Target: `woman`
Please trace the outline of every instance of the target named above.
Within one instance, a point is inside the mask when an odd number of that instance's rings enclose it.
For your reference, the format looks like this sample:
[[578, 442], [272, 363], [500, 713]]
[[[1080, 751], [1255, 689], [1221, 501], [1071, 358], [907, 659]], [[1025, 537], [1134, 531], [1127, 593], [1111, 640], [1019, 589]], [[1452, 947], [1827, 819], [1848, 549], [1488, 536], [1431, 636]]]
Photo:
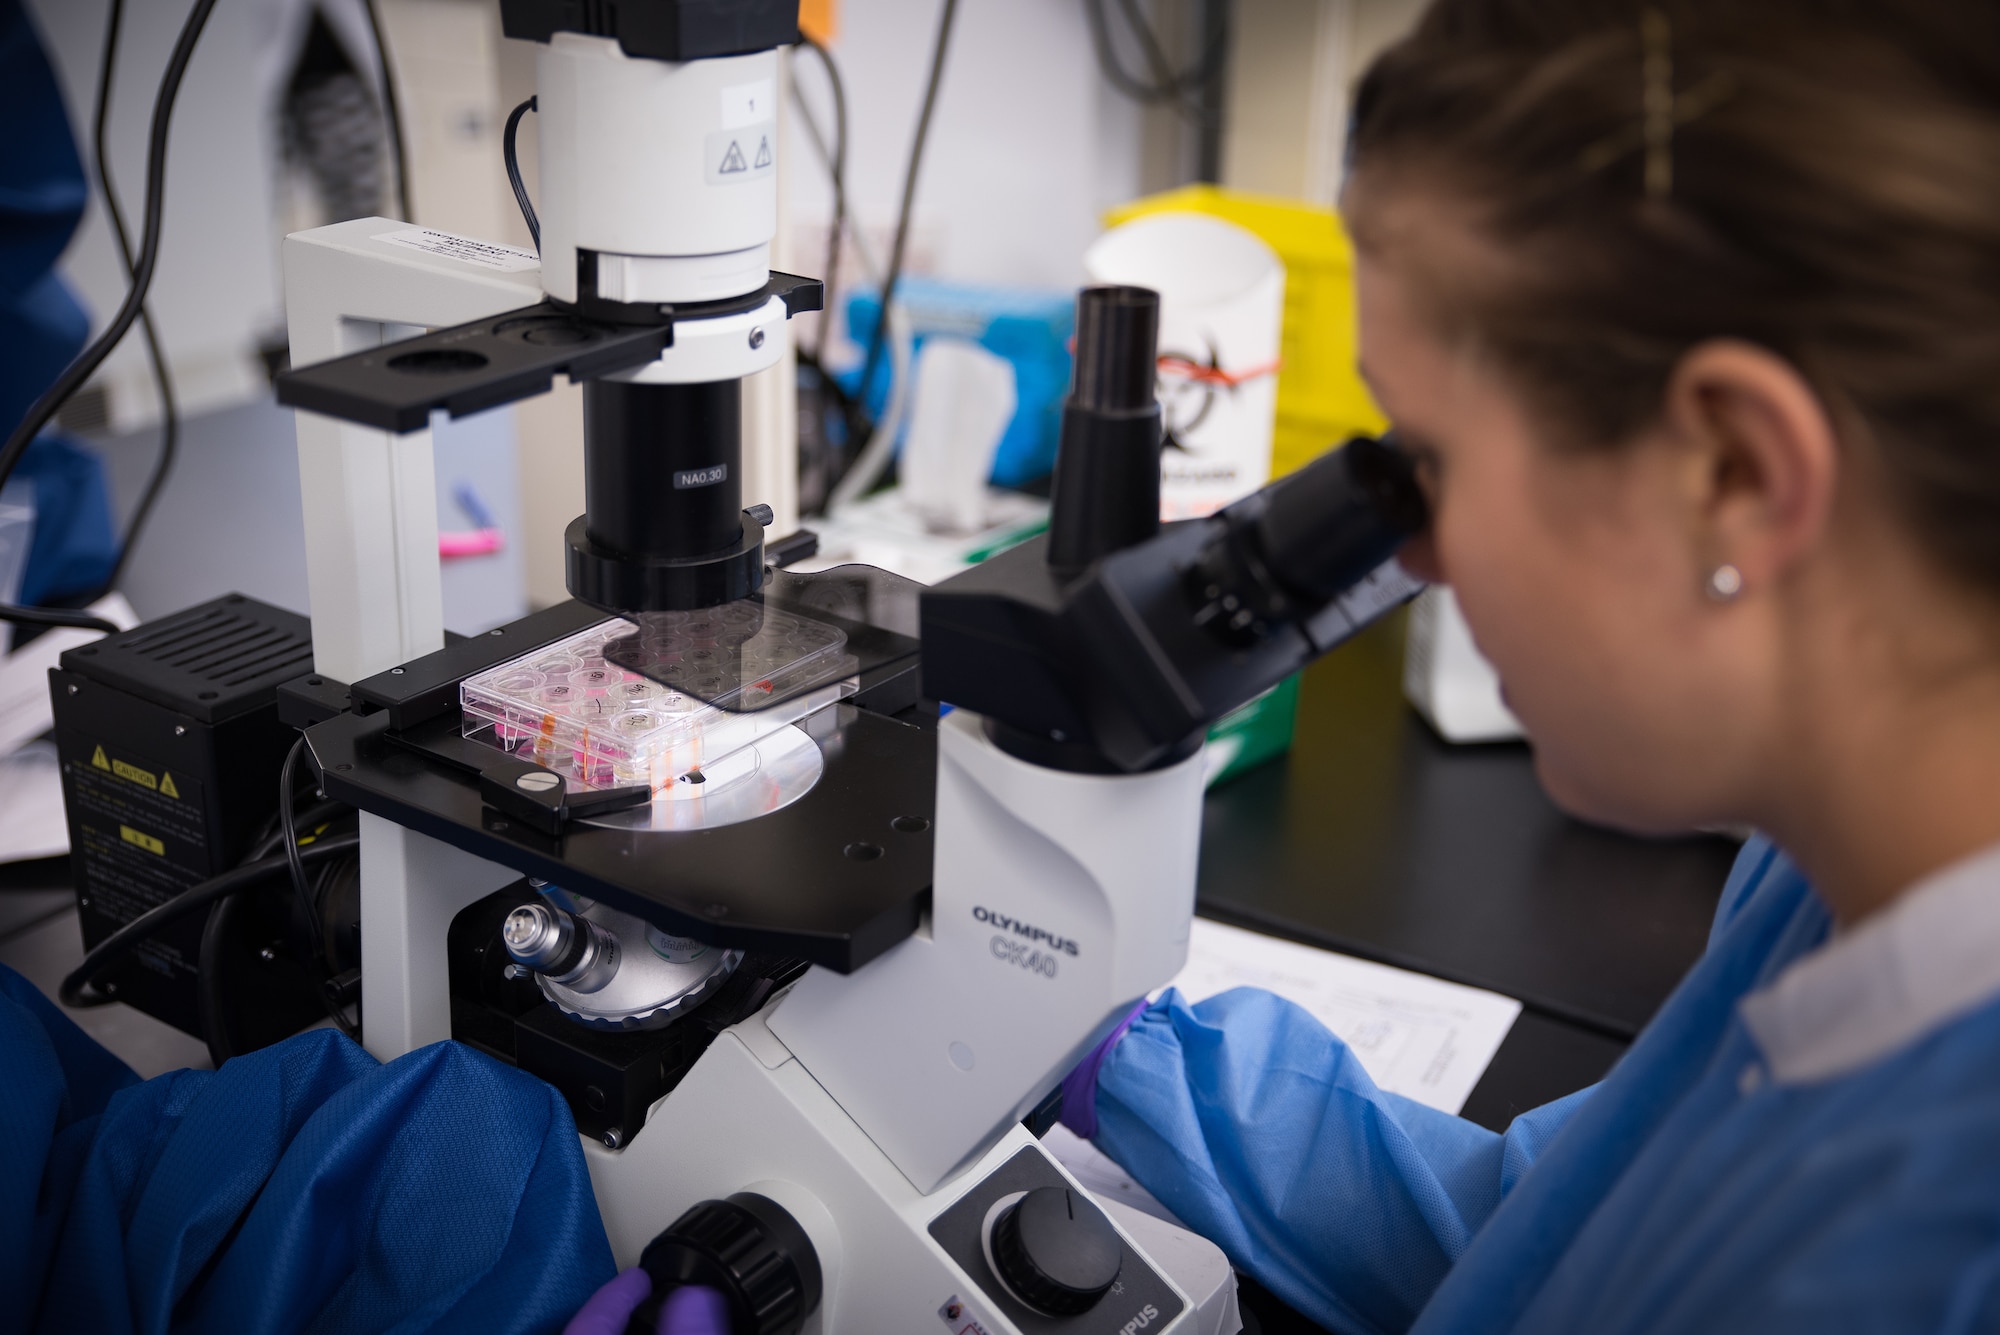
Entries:
[[1489, 1132], [1376, 1089], [1341, 1043], [1285, 1002], [1244, 990], [1193, 1007], [1170, 993], [1117, 1041], [1068, 1117], [1192, 1225], [1295, 1306], [1336, 1331], [1963, 1331], [2000, 1329], [2000, 9], [1963, 0], [1688, 0], [1645, 9], [1622, 0], [1443, 0], [1370, 72], [1358, 97], [1345, 210], [1355, 238], [1365, 373], [1425, 474], [1436, 522], [1408, 563], [1449, 584], [1533, 740], [1544, 785], [1576, 815], [1644, 832], [1741, 822], [1758, 828], [1725, 889], [1708, 952], [1604, 1083]]

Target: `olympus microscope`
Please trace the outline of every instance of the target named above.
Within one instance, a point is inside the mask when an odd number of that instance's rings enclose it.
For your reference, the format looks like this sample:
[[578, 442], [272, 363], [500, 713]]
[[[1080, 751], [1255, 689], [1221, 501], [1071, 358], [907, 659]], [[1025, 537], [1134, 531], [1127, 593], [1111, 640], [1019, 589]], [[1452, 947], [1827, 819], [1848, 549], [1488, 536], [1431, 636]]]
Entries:
[[[295, 361], [278, 394], [297, 414], [317, 672], [288, 690], [323, 790], [361, 810], [362, 1007], [366, 1046], [381, 1059], [455, 1036], [549, 1079], [575, 1111], [603, 1219], [619, 1262], [724, 1291], [740, 1335], [1190, 1331], [1189, 1296], [1079, 1189], [1036, 1140], [1065, 1072], [1184, 960], [1194, 905], [1206, 727], [1415, 593], [1393, 554], [1426, 521], [1422, 498], [1394, 446], [1360, 440], [1207, 521], [1159, 526], [1154, 294], [1124, 287], [1084, 291], [1049, 532], [929, 590], [859, 566], [795, 576], [766, 558], [764, 509], [742, 494], [741, 378], [778, 362], [790, 314], [818, 308], [819, 284], [774, 271], [777, 47], [796, 41], [796, 0], [501, 0], [507, 35], [538, 42], [539, 258], [374, 218], [289, 237], [285, 268]], [[569, 602], [470, 640], [443, 643], [427, 428], [433, 412], [471, 413], [544, 391], [560, 373], [583, 383], [587, 510], [566, 531]]]

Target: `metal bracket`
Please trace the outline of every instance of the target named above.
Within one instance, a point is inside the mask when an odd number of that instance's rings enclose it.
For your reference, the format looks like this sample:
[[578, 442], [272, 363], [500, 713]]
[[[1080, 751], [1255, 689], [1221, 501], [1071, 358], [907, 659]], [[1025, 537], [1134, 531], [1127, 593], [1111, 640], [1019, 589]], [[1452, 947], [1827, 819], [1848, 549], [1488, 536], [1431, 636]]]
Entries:
[[424, 428], [432, 412], [440, 408], [457, 417], [547, 392], [559, 372], [581, 379], [640, 366], [656, 358], [671, 342], [672, 325], [632, 326], [585, 320], [547, 300], [537, 305], [404, 340], [282, 374], [275, 380], [278, 403], [399, 434]]
[[548, 301], [286, 372], [276, 378], [277, 400], [281, 404], [397, 434], [422, 429], [440, 408], [455, 418], [535, 396], [549, 390], [557, 373], [581, 381], [644, 366], [672, 345], [675, 324], [755, 309], [775, 296], [785, 301], [788, 315], [817, 308], [824, 289], [818, 281], [776, 272], [757, 293], [727, 301], [648, 308], [642, 323], [607, 320]]
[[479, 792], [484, 803], [549, 835], [560, 835], [564, 823], [639, 805], [652, 797], [651, 787], [641, 784], [589, 792], [570, 792], [561, 774], [529, 761], [502, 758], [487, 766], [480, 774]]

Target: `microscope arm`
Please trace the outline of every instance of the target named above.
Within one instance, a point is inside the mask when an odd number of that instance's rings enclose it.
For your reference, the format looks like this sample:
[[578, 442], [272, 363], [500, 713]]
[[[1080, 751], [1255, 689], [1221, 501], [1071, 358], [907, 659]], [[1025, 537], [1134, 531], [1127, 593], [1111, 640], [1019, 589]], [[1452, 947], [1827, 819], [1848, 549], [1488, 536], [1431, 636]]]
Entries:
[[[428, 419], [393, 427], [300, 413], [297, 433], [316, 672], [344, 682], [360, 680], [443, 647], [444, 624], [437, 540], [435, 482]], [[294, 234], [283, 243], [289, 342], [295, 367], [305, 368], [363, 354], [409, 331], [501, 314], [539, 299], [540, 269], [532, 264], [509, 270], [473, 264], [384, 239], [413, 231], [407, 223], [368, 217]], [[296, 371], [279, 378], [281, 403], [286, 382]]]
[[1175, 975], [1184, 960], [1193, 908], [1204, 777], [1199, 750], [1168, 767], [1137, 775], [1068, 773], [1009, 756], [985, 736], [979, 717], [959, 709], [940, 724], [935, 875], [928, 927], [852, 975], [815, 970], [802, 979], [770, 1021], [771, 1029], [921, 1192], [928, 1192], [978, 1156], [1031, 1109], [1137, 999]]

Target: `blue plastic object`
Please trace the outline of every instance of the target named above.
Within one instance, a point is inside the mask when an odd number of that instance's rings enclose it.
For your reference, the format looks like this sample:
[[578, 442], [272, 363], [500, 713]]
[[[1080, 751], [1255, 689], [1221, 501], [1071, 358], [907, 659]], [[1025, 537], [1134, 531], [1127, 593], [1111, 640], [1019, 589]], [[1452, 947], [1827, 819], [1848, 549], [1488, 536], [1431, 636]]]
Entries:
[[[909, 314], [915, 352], [932, 336], [947, 335], [971, 340], [1014, 365], [1018, 408], [997, 450], [991, 480], [996, 486], [1019, 487], [1047, 476], [1053, 468], [1060, 428], [1061, 406], [1071, 375], [1070, 343], [1074, 326], [1074, 294], [968, 285], [921, 278], [905, 278], [898, 283], [898, 301]], [[866, 290], [850, 295], [845, 312], [851, 339], [866, 349], [882, 315], [879, 294]], [[890, 381], [889, 359], [885, 353], [864, 398], [871, 416], [884, 410]], [[848, 393], [857, 393], [862, 368], [857, 366], [838, 378]]]
[[[90, 331], [88, 317], [53, 268], [74, 233], [89, 192], [53, 71], [19, 0], [0, 0], [0, 124], [8, 127], [0, 139], [0, 351], [0, 434], [10, 432], [82, 349]], [[95, 590], [109, 574], [117, 553], [101, 462], [84, 448], [58, 438], [38, 439], [18, 463], [14, 476], [34, 481], [36, 528], [18, 596], [26, 604]]]
[[142, 1083], [17, 974], [0, 970], [0, 1330], [62, 1335], [173, 1332], [555, 1332], [614, 1270], [569, 1109], [549, 1086], [456, 1043], [438, 1043], [383, 1065], [335, 1031], [313, 1030], [229, 1062], [218, 1072], [177, 1071]]
[[19, 590], [20, 603], [32, 606], [68, 596], [93, 593], [108, 579], [118, 554], [118, 538], [113, 529], [104, 467], [96, 452], [61, 435], [45, 434], [31, 443], [12, 476], [32, 485], [35, 515], [33, 536]]

